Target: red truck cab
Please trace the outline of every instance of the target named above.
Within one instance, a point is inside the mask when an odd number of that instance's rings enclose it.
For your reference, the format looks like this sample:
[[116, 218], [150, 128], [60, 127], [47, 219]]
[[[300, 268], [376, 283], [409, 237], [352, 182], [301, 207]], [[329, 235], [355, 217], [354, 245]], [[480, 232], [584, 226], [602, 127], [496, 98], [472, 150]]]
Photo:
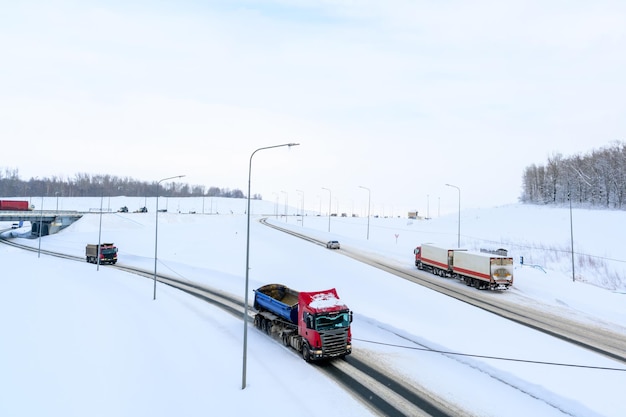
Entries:
[[350, 325], [352, 321], [352, 313], [349, 309], [339, 298], [335, 288], [326, 291], [310, 292], [300, 292], [298, 301], [299, 307], [298, 316], [298, 331], [304, 342], [303, 351], [303, 356], [306, 361], [318, 359], [344, 356], [351, 353], [351, 332]]

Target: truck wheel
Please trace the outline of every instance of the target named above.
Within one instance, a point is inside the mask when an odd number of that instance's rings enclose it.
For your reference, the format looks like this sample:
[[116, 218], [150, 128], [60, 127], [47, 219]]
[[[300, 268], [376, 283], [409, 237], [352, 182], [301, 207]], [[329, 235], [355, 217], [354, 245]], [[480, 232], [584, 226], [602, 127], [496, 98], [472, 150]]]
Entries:
[[309, 348], [307, 344], [304, 344], [302, 351], [302, 354], [303, 358], [306, 362], [310, 362], [311, 361], [310, 352]]

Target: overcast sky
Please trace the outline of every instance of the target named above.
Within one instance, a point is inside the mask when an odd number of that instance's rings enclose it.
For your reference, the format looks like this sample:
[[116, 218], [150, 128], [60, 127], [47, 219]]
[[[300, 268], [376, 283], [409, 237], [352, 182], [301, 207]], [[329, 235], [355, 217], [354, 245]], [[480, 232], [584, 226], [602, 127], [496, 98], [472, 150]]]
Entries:
[[183, 183], [247, 190], [249, 157], [256, 148], [296, 142], [301, 146], [256, 152], [252, 166], [252, 193], [298, 206], [303, 195], [307, 209], [326, 211], [332, 195], [332, 211], [365, 213], [370, 194], [373, 214], [404, 214], [410, 208], [432, 216], [457, 209], [459, 191], [444, 184], [459, 186], [463, 207], [490, 206], [517, 202], [523, 171], [529, 164], [542, 164], [555, 152], [566, 156], [587, 152], [626, 138], [626, 1], [576, 1], [357, 1], [235, 1], [63, 1], [3, 2], [0, 18], [0, 135], [3, 145], [0, 168], [17, 168], [22, 179], [57, 176], [73, 178], [76, 173], [108, 174], [148, 181], [184, 174]]

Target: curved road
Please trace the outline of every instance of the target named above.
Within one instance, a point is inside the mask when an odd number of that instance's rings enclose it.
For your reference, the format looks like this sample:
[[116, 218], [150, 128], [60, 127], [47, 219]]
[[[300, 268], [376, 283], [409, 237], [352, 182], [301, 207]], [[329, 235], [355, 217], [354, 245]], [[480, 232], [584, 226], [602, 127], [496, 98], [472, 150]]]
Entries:
[[[617, 332], [598, 325], [594, 326], [559, 315], [550, 313], [543, 309], [539, 309], [513, 302], [503, 297], [498, 297], [499, 293], [492, 292], [459, 285], [459, 281], [443, 279], [424, 271], [414, 270], [396, 265], [389, 261], [381, 258], [376, 259], [371, 256], [342, 247], [339, 252], [356, 260], [380, 269], [384, 271], [472, 305], [500, 316], [575, 344], [598, 353], [602, 354], [626, 364], [626, 333]], [[319, 240], [298, 232], [269, 223], [263, 218], [260, 223], [275, 229], [325, 247], [325, 243]]]
[[[472, 414], [421, 387], [405, 384], [400, 377], [380, 368], [365, 356], [354, 351], [351, 355], [343, 359], [317, 363], [317, 369], [326, 374], [376, 414], [381, 416], [450, 417], [461, 415], [472, 417]], [[163, 274], [157, 274], [157, 281], [178, 289], [214, 305], [238, 318], [243, 318], [244, 310], [244, 301], [240, 298], [216, 289]], [[145, 277], [151, 280], [155, 278], [153, 272], [119, 264], [113, 265], [101, 265], [107, 268], [113, 268]], [[41, 249], [42, 254], [85, 263], [85, 258]], [[19, 244], [0, 238], [1, 243], [38, 253], [37, 248]], [[253, 323], [255, 312], [250, 308], [247, 319], [251, 328], [255, 330]], [[295, 350], [283, 346], [287, 353], [301, 356]]]

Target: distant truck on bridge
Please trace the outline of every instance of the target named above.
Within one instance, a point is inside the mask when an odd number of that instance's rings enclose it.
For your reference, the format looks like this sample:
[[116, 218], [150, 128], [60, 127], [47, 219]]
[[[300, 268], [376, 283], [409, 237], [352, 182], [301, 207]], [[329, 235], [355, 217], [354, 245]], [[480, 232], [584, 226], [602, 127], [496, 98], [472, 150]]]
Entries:
[[9, 211], [28, 211], [33, 209], [30, 206], [28, 201], [14, 200], [0, 200], [0, 210]]

